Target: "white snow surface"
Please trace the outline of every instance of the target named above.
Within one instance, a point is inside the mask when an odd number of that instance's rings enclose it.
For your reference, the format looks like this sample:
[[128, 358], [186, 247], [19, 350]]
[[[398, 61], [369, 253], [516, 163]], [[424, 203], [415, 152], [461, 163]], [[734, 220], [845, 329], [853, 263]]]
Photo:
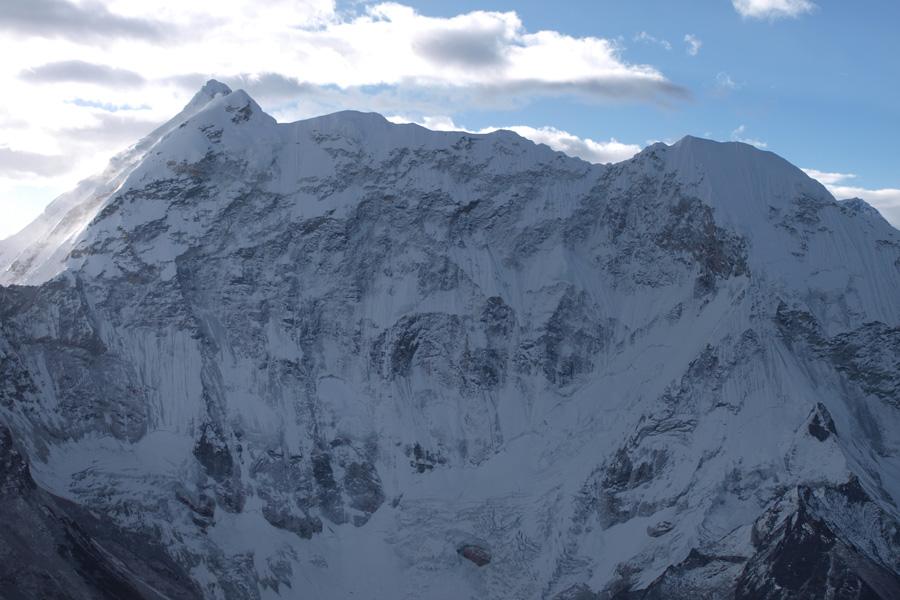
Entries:
[[18, 233], [2, 241], [0, 248], [0, 284], [34, 285], [48, 280], [59, 274], [65, 268], [65, 260], [75, 244], [106, 201], [119, 190], [123, 182], [161, 138], [217, 98], [232, 93], [228, 87], [216, 81], [209, 81], [192, 99], [180, 113], [128, 149], [112, 158], [104, 173], [82, 180], [75, 189], [62, 195], [48, 205], [42, 215]]
[[[626, 576], [635, 590], [646, 586], [695, 547], [743, 557], [753, 553], [749, 532], [755, 520], [791, 487], [842, 484], [854, 475], [890, 516], [900, 517], [900, 414], [896, 399], [872, 392], [803, 336], [788, 339], [775, 322], [788, 308], [812, 316], [823, 341], [858, 335], [869, 323], [900, 327], [900, 234], [876, 214], [834, 200], [824, 187], [778, 156], [747, 145], [686, 138], [673, 145], [657, 144], [618, 165], [590, 165], [503, 131], [479, 136], [390, 123], [378, 115], [348, 111], [283, 125], [274, 121], [245, 93], [210, 82], [177, 117], [112, 161], [108, 170], [58, 199], [0, 254], [3, 284], [78, 286], [96, 335], [136, 394], [92, 421], [75, 419], [47, 349], [23, 356], [40, 388], [38, 412], [3, 414], [32, 436], [33, 472], [40, 485], [132, 528], [157, 530], [212, 598], [239, 597], [235, 581], [260, 598], [541, 598], [582, 583], [597, 591]], [[273, 525], [263, 514], [272, 493], [259, 465], [314, 456], [322, 447], [349, 448], [376, 468], [385, 499], [364, 524], [330, 522], [314, 503], [324, 527], [309, 539]], [[211, 524], [200, 529], [176, 495], [223, 494], [192, 454], [206, 421], [222, 425], [244, 502], [239, 511], [217, 508]], [[52, 301], [24, 326], [33, 340], [70, 336]], [[829, 411], [838, 433], [821, 442], [807, 431], [819, 404]], [[456, 553], [464, 542], [489, 548], [492, 563], [479, 568]], [[485, 310], [498, 297], [511, 317], [490, 330]], [[420, 472], [410, 451], [418, 444], [437, 458]], [[625, 455], [632, 467], [613, 491], [614, 463]], [[354, 459], [331, 458], [336, 478]], [[647, 532], [667, 520], [674, 527], [659, 537]]]

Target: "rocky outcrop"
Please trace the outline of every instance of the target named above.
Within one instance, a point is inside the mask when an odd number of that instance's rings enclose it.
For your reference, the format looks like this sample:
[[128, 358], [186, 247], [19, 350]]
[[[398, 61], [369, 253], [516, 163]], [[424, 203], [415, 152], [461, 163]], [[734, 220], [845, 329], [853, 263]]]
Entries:
[[491, 554], [487, 549], [475, 544], [464, 544], [457, 549], [457, 553], [462, 557], [479, 567], [483, 567], [487, 565], [491, 562]]
[[[840, 487], [816, 490], [805, 488], [798, 489], [795, 497], [781, 502], [796, 502], [795, 507], [786, 517], [783, 513], [784, 506], [778, 505], [758, 520], [753, 531], [757, 553], [748, 561], [736, 584], [735, 597], [741, 599], [807, 599], [833, 597], [860, 599], [892, 598], [900, 594], [900, 576], [896, 574], [898, 544], [896, 523], [885, 516], [860, 487], [855, 479]], [[874, 541], [859, 544], [860, 525], [873, 522], [881, 530]]]
[[26, 460], [18, 449], [8, 428], [0, 423], [0, 596], [11, 600], [31, 598], [102, 599], [137, 598], [150, 600], [173, 599], [199, 599], [204, 595], [184, 567], [167, 554], [165, 548], [148, 536], [119, 528], [114, 523], [72, 503], [47, 493], [34, 482]]

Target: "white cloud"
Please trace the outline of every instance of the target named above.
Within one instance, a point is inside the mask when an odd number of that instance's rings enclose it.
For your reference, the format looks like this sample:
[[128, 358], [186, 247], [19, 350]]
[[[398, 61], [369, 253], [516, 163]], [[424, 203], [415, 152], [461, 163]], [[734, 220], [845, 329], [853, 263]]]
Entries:
[[39, 83], [62, 82], [83, 82], [124, 86], [135, 86], [144, 83], [144, 79], [137, 73], [124, 69], [118, 69], [77, 60], [68, 60], [49, 63], [27, 69], [20, 74], [21, 79]]
[[41, 175], [54, 174], [65, 170], [68, 161], [65, 156], [55, 155], [48, 155], [25, 151], [13, 150], [7, 147], [0, 146], [0, 175], [26, 174]]
[[433, 115], [474, 106], [496, 109], [518, 107], [536, 97], [564, 95], [590, 101], [671, 103], [689, 95], [654, 66], [627, 62], [617, 41], [594, 37], [574, 37], [557, 31], [529, 31], [515, 12], [473, 11], [446, 18], [428, 17], [401, 3], [351, 4], [338, 10], [335, 0], [194, 0], [190, 2], [114, 0], [105, 1], [33, 0], [5, 3], [0, 15], [0, 132], [0, 190], [13, 194], [25, 180], [36, 189], [47, 189], [48, 180], [74, 182], [101, 169], [110, 156], [177, 112], [206, 78], [216, 77], [235, 87], [244, 87], [279, 119], [299, 118], [346, 108]]
[[767, 143], [763, 141], [756, 139], [745, 137], [746, 129], [745, 125], [742, 124], [731, 132], [731, 140], [748, 144], [755, 146], [758, 148], [763, 149], [767, 147]]
[[[658, 99], [680, 92], [654, 67], [626, 63], [614, 41], [593, 37], [573, 37], [554, 31], [529, 32], [515, 12], [474, 11], [447, 18], [428, 17], [405, 5], [390, 2], [366, 6], [360, 14], [337, 13], [332, 3], [322, 1], [258, 3], [251, 0], [232, 0], [223, 7], [210, 1], [184, 3], [150, 0], [140, 3], [114, 2], [130, 18], [154, 18], [182, 25], [186, 33], [175, 42], [159, 45], [151, 56], [135, 53], [123, 62], [146, 77], [155, 70], [160, 75], [199, 73], [221, 76], [266, 72], [275, 73], [310, 84], [339, 86], [424, 85], [457, 88], [487, 87], [493, 90], [557, 91], [561, 89], [606, 98]], [[165, 65], [177, 65], [176, 72], [160, 73]]]
[[856, 175], [850, 173], [830, 172], [825, 172], [809, 168], [803, 168], [804, 172], [821, 183], [838, 199], [861, 198], [876, 208], [895, 227], [900, 228], [900, 189], [891, 188], [869, 189], [857, 186], [848, 185], [848, 180], [856, 179]]
[[0, 177], [0, 227], [0, 240], [10, 236], [19, 231], [36, 218], [43, 210], [48, 200], [66, 191], [71, 187], [68, 181], [51, 178], [41, 178], [31, 177], [12, 179]]
[[816, 4], [809, 0], [731, 0], [735, 9], [743, 18], [769, 19], [771, 20], [789, 17], [794, 18], [804, 14], [809, 13], [816, 9]]
[[611, 138], [607, 141], [596, 141], [590, 138], [581, 138], [565, 131], [550, 127], [535, 128], [526, 126], [512, 126], [503, 128], [511, 130], [532, 141], [545, 144], [556, 150], [578, 157], [593, 163], [607, 163], [624, 161], [636, 154], [642, 149], [638, 145], [619, 142], [616, 138]]
[[810, 177], [817, 180], [824, 185], [834, 185], [847, 180], [856, 178], [855, 174], [832, 172], [825, 172], [809, 168], [803, 168], [802, 170]]
[[551, 148], [593, 163], [602, 163], [619, 162], [632, 157], [642, 149], [639, 145], [622, 143], [612, 137], [607, 141], [597, 141], [590, 138], [583, 138], [553, 127], [534, 127], [521, 125], [501, 127], [488, 127], [477, 130], [470, 130], [456, 124], [450, 116], [426, 116], [420, 119], [411, 119], [400, 116], [390, 116], [389, 120], [399, 123], [415, 122], [430, 129], [445, 131], [465, 131], [473, 133], [488, 133], [502, 129], [512, 131], [525, 138], [540, 144], [545, 144]]
[[684, 37], [684, 41], [687, 45], [686, 52], [691, 56], [697, 56], [703, 43], [698, 37], [693, 34], [686, 34]]
[[719, 72], [715, 78], [715, 90], [717, 94], [724, 95], [739, 88], [741, 86], [736, 82], [735, 82], [729, 74], [724, 72]]
[[653, 36], [644, 30], [634, 36], [634, 41], [637, 42], [652, 44], [657, 45], [668, 51], [672, 51], [672, 46], [670, 42], [664, 39]]
[[165, 28], [153, 18], [132, 18], [113, 12], [98, 2], [73, 3], [66, 0], [29, 0], [25, 2], [4, 2], [3, 10], [0, 14], [0, 29], [4, 29], [16, 34], [30, 34], [48, 37], [81, 40], [89, 38], [101, 42], [105, 39], [121, 37], [147, 39], [160, 39], [165, 36]]

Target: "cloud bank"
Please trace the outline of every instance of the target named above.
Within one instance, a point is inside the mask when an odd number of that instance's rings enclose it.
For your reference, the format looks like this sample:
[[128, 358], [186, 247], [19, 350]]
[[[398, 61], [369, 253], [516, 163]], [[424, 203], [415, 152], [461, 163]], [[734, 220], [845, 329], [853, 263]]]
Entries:
[[49, 63], [24, 70], [19, 77], [27, 81], [39, 83], [60, 82], [74, 82], [124, 86], [133, 86], [142, 84], [146, 80], [140, 75], [132, 71], [79, 60], [69, 60]]
[[18, 36], [31, 36], [68, 39], [75, 42], [96, 41], [113, 38], [126, 38], [148, 40], [159, 40], [164, 37], [166, 29], [163, 24], [150, 17], [130, 17], [112, 12], [99, 2], [86, 2], [77, 4], [66, 0], [23, 0], [3, 1], [0, 13], [0, 28]]
[[[459, 110], [469, 107], [515, 108], [543, 96], [567, 96], [590, 102], [628, 102], [673, 103], [687, 97], [689, 93], [654, 66], [627, 62], [617, 41], [588, 36], [578, 37], [551, 30], [529, 31], [515, 12], [473, 11], [449, 17], [430, 17], [400, 3], [357, 4], [340, 12], [332, 0], [273, 0], [264, 4], [251, 0], [200, 0], [178, 3], [165, 0], [78, 2], [66, 0], [30, 0], [26, 2], [6, 2], [0, 14], [0, 49], [8, 65], [0, 71], [0, 81], [6, 91], [0, 109], [21, 116], [18, 128], [0, 126], [0, 137], [17, 141], [13, 150], [51, 155], [65, 152], [70, 142], [65, 132], [90, 127], [99, 120], [97, 112], [116, 107], [145, 107], [144, 114], [122, 117], [160, 122], [180, 109], [186, 91], [193, 91], [211, 76], [245, 88], [276, 111], [291, 112], [285, 104], [309, 101], [304, 117], [323, 109], [358, 108], [393, 112], [414, 109], [421, 112], [451, 103]], [[109, 154], [116, 149], [97, 147], [97, 153]]]
[[518, 125], [499, 127], [488, 127], [476, 130], [472, 130], [456, 124], [449, 116], [427, 116], [421, 119], [411, 119], [400, 116], [392, 116], [388, 119], [396, 123], [416, 123], [433, 130], [444, 131], [463, 131], [482, 134], [502, 130], [512, 131], [525, 138], [539, 144], [545, 144], [553, 149], [592, 163], [612, 163], [630, 159], [642, 149], [639, 145], [623, 143], [613, 138], [607, 141], [597, 141], [590, 138], [583, 138], [553, 127], [537, 127]]
[[[0, 78], [4, 93], [0, 102], [0, 190], [66, 190], [81, 178], [101, 170], [111, 156], [179, 111], [190, 96], [211, 76], [249, 92], [278, 119], [291, 120], [349, 108], [392, 114], [443, 114], [470, 109], [515, 110], [543, 97], [564, 97], [587, 103], [646, 103], [669, 106], [688, 98], [690, 93], [655, 66], [627, 61], [619, 41], [591, 36], [575, 36], [552, 30], [530, 30], [514, 11], [472, 11], [433, 18], [399, 2], [347, 3], [339, 8], [334, 0], [196, 0], [187, 3], [167, 0], [0, 0], [0, 52], [4, 57]], [[574, 138], [568, 142], [594, 161], [609, 156], [584, 141], [579, 147]], [[563, 143], [563, 131], [547, 135]], [[12, 232], [0, 229], [0, 239]]]

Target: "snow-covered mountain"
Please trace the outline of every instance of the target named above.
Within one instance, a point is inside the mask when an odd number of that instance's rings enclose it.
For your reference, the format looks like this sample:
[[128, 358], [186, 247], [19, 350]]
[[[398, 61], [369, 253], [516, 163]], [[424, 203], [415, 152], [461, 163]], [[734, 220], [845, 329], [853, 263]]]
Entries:
[[671, 146], [655, 144], [623, 164], [590, 165], [503, 131], [481, 136], [392, 124], [376, 114], [344, 112], [289, 124], [275, 123], [247, 94], [210, 81], [177, 117], [114, 161], [108, 171], [55, 202], [39, 220], [0, 250], [0, 378], [0, 591], [4, 597], [662, 599], [900, 598], [900, 233], [860, 201], [836, 202], [822, 186], [779, 157], [746, 145], [686, 138]]
[[148, 150], [170, 131], [201, 110], [213, 99], [231, 93], [228, 87], [216, 81], [209, 81], [194, 97], [179, 114], [128, 149], [112, 159], [104, 173], [80, 182], [75, 189], [61, 196], [51, 203], [40, 217], [16, 235], [0, 241], [0, 284], [40, 284], [58, 274], [64, 267], [64, 261], [84, 230], [111, 195], [116, 192], [134, 169], [138, 166]]

